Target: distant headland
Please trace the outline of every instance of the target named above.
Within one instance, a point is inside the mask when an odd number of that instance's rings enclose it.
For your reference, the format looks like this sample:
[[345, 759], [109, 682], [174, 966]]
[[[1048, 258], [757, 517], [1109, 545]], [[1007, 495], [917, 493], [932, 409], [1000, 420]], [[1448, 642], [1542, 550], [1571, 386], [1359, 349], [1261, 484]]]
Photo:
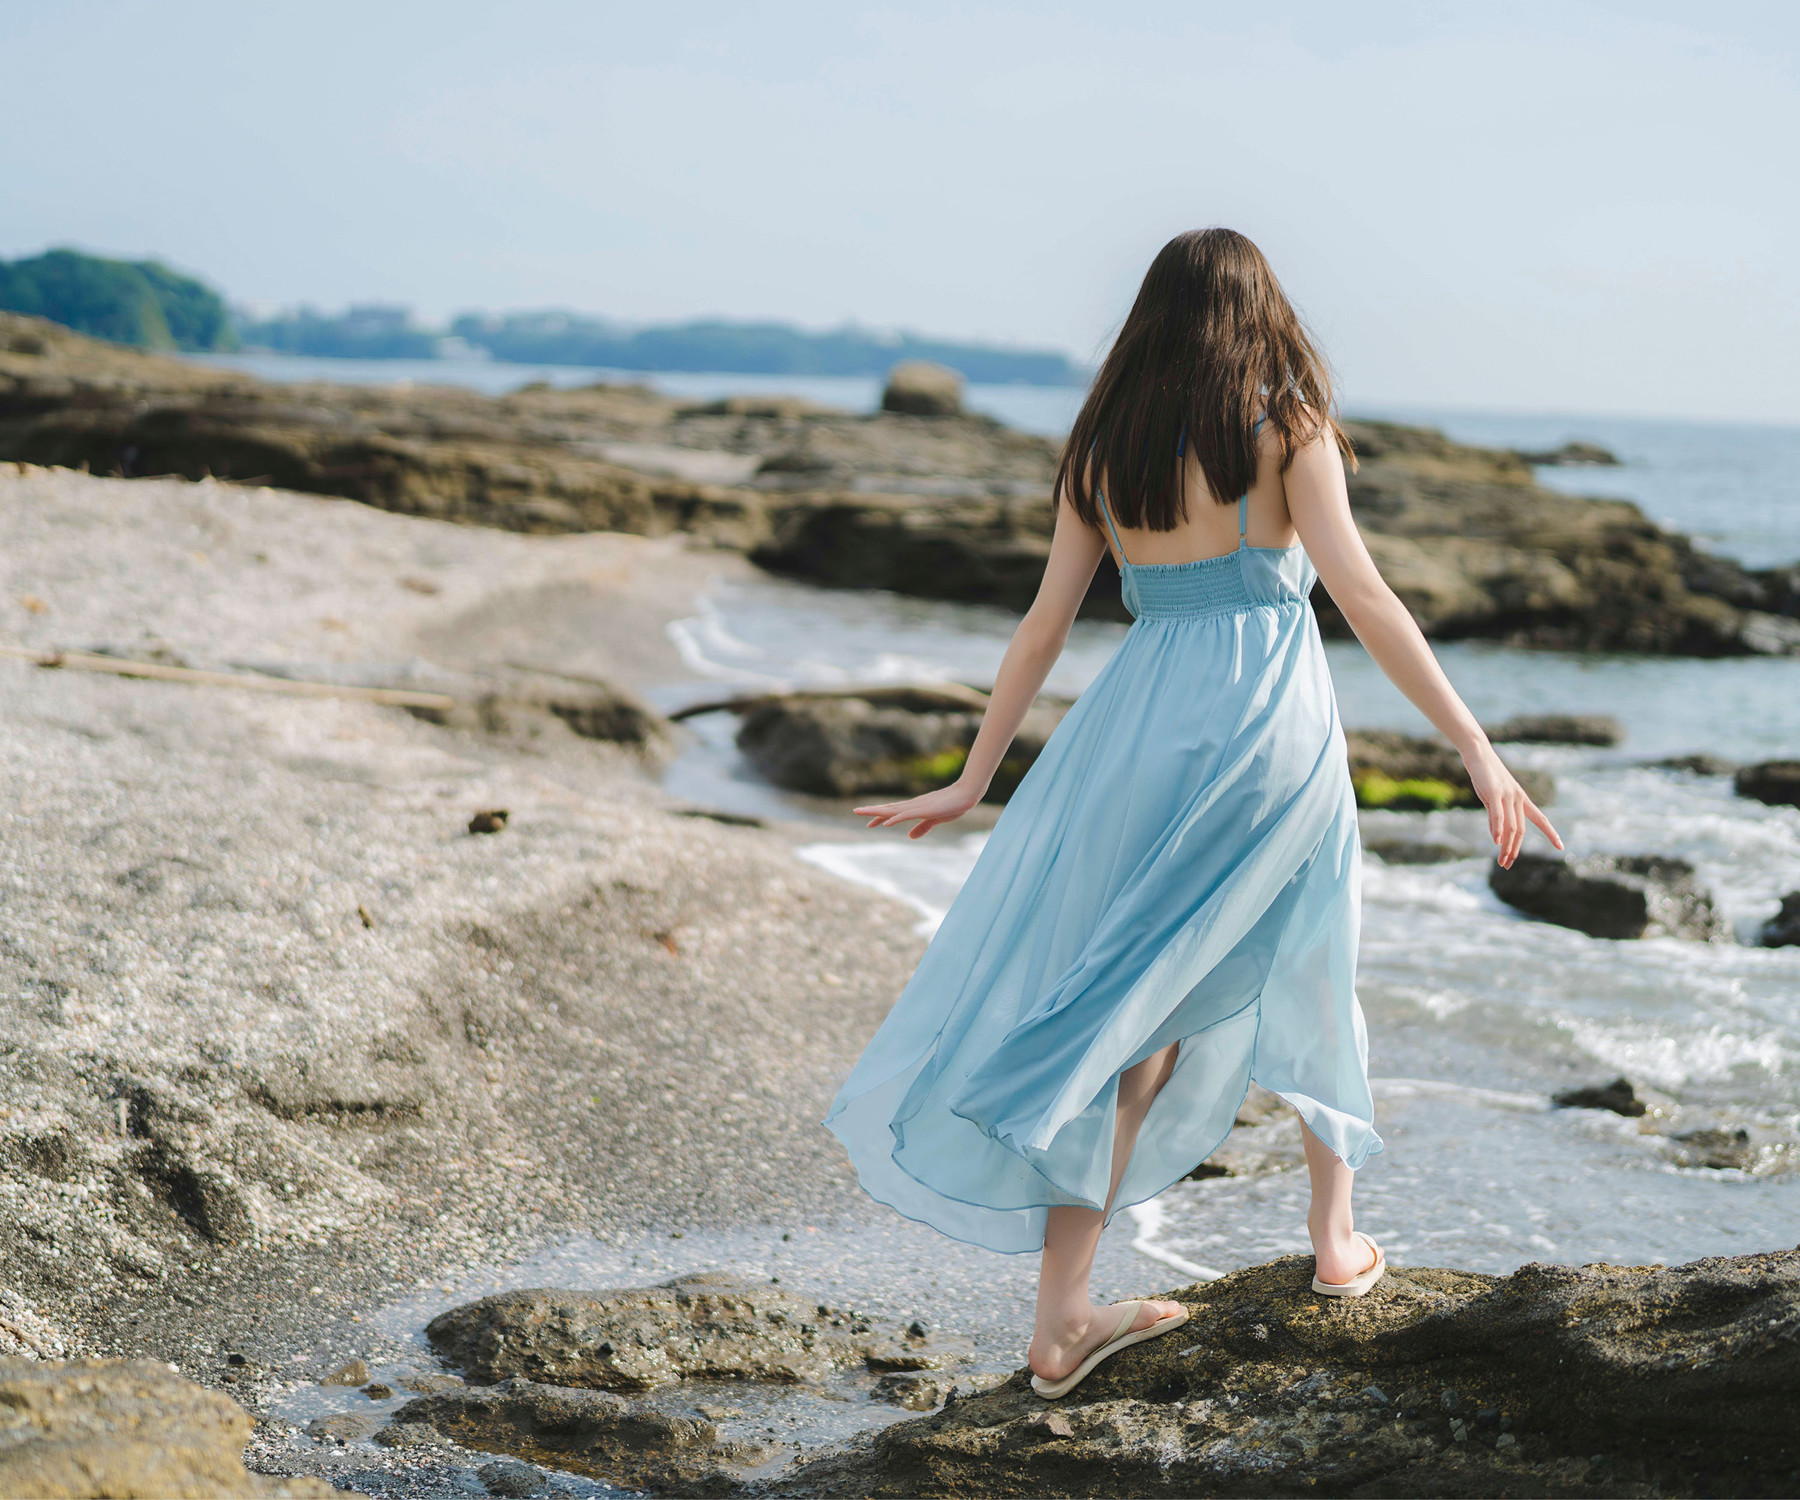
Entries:
[[425, 324], [406, 306], [367, 303], [331, 315], [305, 306], [266, 316], [230, 306], [215, 288], [154, 261], [116, 261], [65, 248], [0, 265], [0, 310], [40, 316], [90, 336], [161, 351], [221, 352], [241, 349], [351, 359], [491, 359], [504, 362], [638, 371], [817, 376], [880, 376], [901, 360], [924, 360], [950, 366], [974, 383], [1052, 386], [1083, 384], [1087, 374], [1063, 352], [940, 339], [911, 333], [890, 334], [853, 325], [815, 333], [786, 323], [707, 319], [642, 327], [569, 311], [467, 312], [440, 326]]

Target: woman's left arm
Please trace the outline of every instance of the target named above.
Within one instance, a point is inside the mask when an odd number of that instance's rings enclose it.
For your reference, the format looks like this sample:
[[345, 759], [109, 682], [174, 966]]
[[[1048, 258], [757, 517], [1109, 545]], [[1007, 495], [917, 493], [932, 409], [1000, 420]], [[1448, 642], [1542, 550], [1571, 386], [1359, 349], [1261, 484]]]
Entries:
[[981, 800], [1013, 739], [1060, 654], [1105, 547], [1097, 531], [1081, 522], [1067, 503], [1059, 505], [1051, 549], [1037, 596], [1013, 635], [1000, 668], [981, 725], [958, 780], [950, 786], [900, 802], [859, 807], [854, 811], [869, 818], [869, 828], [916, 822], [908, 836], [917, 839], [935, 827], [962, 817]]

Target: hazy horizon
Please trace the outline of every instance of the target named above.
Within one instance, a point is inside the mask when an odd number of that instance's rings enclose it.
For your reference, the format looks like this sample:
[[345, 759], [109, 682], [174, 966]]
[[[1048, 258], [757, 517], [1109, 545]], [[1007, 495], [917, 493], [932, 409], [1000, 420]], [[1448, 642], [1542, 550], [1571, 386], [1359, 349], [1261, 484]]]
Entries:
[[248, 304], [408, 303], [430, 321], [463, 311], [562, 308], [639, 324], [708, 318], [869, 327], [1064, 351], [1086, 364], [1104, 347], [1152, 253], [1173, 231], [1228, 222], [1259, 240], [1333, 358], [1345, 404], [1800, 422], [1799, 204], [1780, 191], [1800, 128], [1800, 14], [1785, 6], [1574, 5], [1293, 7], [1278, 21], [1212, 7], [1152, 3], [1121, 15], [1066, 7], [715, 6], [665, 12], [547, 2], [501, 12], [461, 4], [234, 8], [200, 0], [174, 14], [79, 0], [51, 11], [0, 6], [12, 126], [0, 148], [9, 197], [0, 256], [28, 255], [57, 244], [175, 264]]

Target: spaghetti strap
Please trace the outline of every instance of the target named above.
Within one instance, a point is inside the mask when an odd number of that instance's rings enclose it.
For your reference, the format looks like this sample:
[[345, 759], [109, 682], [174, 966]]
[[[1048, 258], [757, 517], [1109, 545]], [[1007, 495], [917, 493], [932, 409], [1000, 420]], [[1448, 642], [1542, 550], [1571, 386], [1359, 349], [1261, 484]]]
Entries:
[[1248, 496], [1247, 491], [1240, 499], [1238, 504], [1239, 516], [1239, 537], [1238, 550], [1247, 550], [1247, 510]]
[[1119, 561], [1125, 568], [1131, 566], [1127, 558], [1110, 513], [1110, 509], [1102, 492], [1096, 489], [1096, 497], [1117, 551]]

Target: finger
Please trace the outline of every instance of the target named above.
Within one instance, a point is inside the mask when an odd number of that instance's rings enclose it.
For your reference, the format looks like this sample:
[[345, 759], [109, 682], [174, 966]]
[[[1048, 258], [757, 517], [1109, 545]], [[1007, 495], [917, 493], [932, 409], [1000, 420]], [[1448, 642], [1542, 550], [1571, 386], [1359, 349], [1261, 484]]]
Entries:
[[1525, 825], [1521, 806], [1523, 800], [1522, 794], [1512, 800], [1509, 809], [1509, 864], [1515, 861], [1522, 845]]
[[1564, 850], [1564, 843], [1546, 815], [1533, 803], [1527, 800], [1526, 813], [1529, 818], [1547, 837], [1557, 850]]
[[922, 837], [938, 824], [939, 820], [926, 818], [920, 821], [909, 833], [909, 838], [918, 839]]

